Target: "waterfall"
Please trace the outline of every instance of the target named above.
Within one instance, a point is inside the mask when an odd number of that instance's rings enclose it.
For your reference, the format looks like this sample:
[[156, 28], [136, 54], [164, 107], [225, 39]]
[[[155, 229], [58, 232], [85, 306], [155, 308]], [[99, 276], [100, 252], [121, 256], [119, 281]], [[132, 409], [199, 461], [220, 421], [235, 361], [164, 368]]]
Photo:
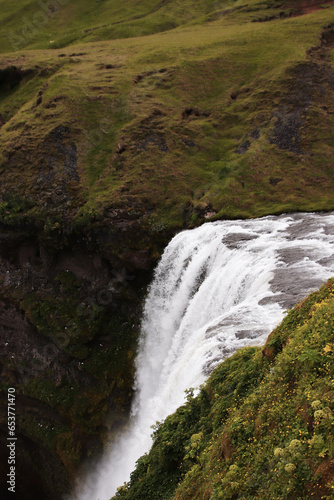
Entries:
[[138, 458], [150, 449], [152, 425], [165, 418], [185, 401], [184, 391], [192, 387], [197, 388], [223, 359], [242, 347], [250, 345], [262, 345], [273, 328], [282, 320], [285, 310], [300, 301], [311, 291], [316, 289], [334, 274], [334, 213], [324, 214], [294, 214], [243, 221], [227, 221], [207, 223], [197, 229], [181, 232], [169, 243], [158, 265], [145, 302], [138, 353], [136, 361], [136, 394], [133, 402], [131, 423], [128, 431], [122, 434], [109, 452], [77, 492], [76, 498], [80, 500], [109, 500], [119, 486], [128, 480]]

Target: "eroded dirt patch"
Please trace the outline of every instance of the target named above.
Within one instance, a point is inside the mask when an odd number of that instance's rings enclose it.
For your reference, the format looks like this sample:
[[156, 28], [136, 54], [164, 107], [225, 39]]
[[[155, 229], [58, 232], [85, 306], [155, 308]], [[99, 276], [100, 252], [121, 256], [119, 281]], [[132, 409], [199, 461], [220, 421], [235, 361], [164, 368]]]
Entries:
[[294, 9], [294, 14], [297, 15], [310, 13], [320, 9], [325, 6], [329, 6], [334, 4], [334, 0], [291, 0], [284, 3], [282, 8], [290, 8]]

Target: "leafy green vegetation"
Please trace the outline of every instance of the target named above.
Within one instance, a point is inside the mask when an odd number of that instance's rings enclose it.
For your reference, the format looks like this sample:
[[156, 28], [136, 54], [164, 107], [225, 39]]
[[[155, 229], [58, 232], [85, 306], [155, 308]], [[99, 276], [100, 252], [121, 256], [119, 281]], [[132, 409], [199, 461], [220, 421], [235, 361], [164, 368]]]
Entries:
[[254, 347], [242, 349], [215, 369], [196, 397], [188, 395], [188, 402], [154, 429], [154, 442], [151, 452], [140, 459], [128, 485], [121, 487], [114, 498], [131, 499], [196, 499], [209, 498], [217, 500], [261, 498], [290, 499], [333, 498], [333, 463], [334, 456], [333, 419], [334, 347], [333, 339], [334, 325], [334, 280], [332, 279], [317, 292], [313, 293], [291, 311], [272, 333], [263, 349]]

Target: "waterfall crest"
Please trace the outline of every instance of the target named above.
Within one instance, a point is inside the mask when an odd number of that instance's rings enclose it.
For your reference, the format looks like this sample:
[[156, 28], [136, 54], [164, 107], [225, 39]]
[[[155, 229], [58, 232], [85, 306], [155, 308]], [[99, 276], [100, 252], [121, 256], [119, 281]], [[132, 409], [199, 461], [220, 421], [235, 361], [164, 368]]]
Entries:
[[334, 213], [326, 214], [296, 214], [242, 221], [228, 221], [208, 223], [196, 229], [179, 233], [168, 245], [157, 267], [145, 304], [136, 367], [136, 393], [132, 408], [132, 420], [128, 431], [122, 435], [78, 492], [75, 498], [81, 500], [109, 500], [119, 486], [128, 480], [138, 458], [150, 449], [151, 443], [151, 426], [165, 418], [184, 402], [184, 391], [192, 387], [197, 388], [214, 368], [237, 349], [249, 345], [261, 345], [275, 326], [282, 320], [285, 309], [290, 308], [334, 274]]

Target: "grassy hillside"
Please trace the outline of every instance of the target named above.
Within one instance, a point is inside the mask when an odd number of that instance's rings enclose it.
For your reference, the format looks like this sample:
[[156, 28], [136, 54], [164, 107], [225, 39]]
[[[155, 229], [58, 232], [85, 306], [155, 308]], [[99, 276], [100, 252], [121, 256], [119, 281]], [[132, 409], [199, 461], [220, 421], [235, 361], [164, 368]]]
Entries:
[[[175, 0], [171, 1], [143, 0], [126, 0], [120, 4], [118, 0], [93, 1], [83, 0], [56, 0], [41, 2], [35, 0], [21, 1], [14, 6], [4, 1], [0, 2], [3, 45], [2, 51], [25, 48], [55, 48], [63, 47], [79, 41], [87, 41], [106, 40], [120, 38], [129, 38], [168, 30], [204, 17], [218, 6], [218, 2], [211, 2], [188, 0], [182, 2]], [[236, 2], [222, 2], [222, 6], [232, 5]]]
[[[1, 217], [4, 222], [18, 221], [21, 211], [44, 224], [52, 211], [52, 225], [57, 217], [74, 221], [103, 219], [108, 210], [127, 206], [144, 230], [196, 225], [209, 215], [219, 217], [247, 217], [292, 210], [333, 209], [332, 129], [333, 125], [333, 37], [330, 25], [334, 7], [327, 5], [305, 15], [290, 15], [293, 10], [274, 2], [223, 3], [189, 2], [162, 2], [152, 16], [164, 9], [180, 20], [179, 9], [197, 18], [180, 27], [147, 36], [88, 43], [82, 30], [76, 45], [59, 50], [26, 50], [3, 54], [0, 60], [1, 168], [3, 204]], [[116, 8], [116, 2], [103, 2], [96, 9], [71, 1], [63, 9], [80, 9], [80, 15], [74, 17], [90, 26], [91, 16], [109, 18], [108, 9]], [[49, 21], [71, 22], [71, 17], [60, 13]], [[33, 9], [34, 2], [26, 2], [23, 9]], [[65, 29], [59, 25], [56, 32], [61, 36]], [[126, 17], [126, 6], [117, 15]], [[140, 5], [138, 12], [147, 7], [146, 3]]]
[[[299, 1], [282, 3], [275, 0], [262, 1], [252, 0], [246, 2], [242, 0], [141, 0], [126, 0], [121, 3], [117, 0], [90, 1], [86, 0], [19, 0], [15, 5], [2, 0], [0, 4], [0, 17], [2, 38], [1, 52], [23, 49], [58, 48], [81, 41], [85, 42], [137, 37], [171, 30], [179, 26], [203, 23], [222, 16], [234, 18], [233, 12], [239, 9], [243, 12], [252, 13], [245, 16], [238, 16], [240, 21], [251, 18], [257, 19], [262, 14], [264, 19], [297, 13], [306, 2]], [[321, 6], [332, 2], [318, 2]]]
[[197, 397], [188, 396], [188, 402], [154, 429], [154, 444], [151, 452], [140, 459], [128, 485], [121, 488], [114, 498], [128, 500], [149, 498], [153, 500], [228, 499], [334, 499], [334, 475], [333, 398], [334, 368], [333, 362], [334, 348], [333, 340], [334, 324], [334, 280], [331, 280], [318, 291], [312, 294], [287, 314], [281, 325], [272, 332], [264, 348], [244, 348], [221, 364], [202, 387]]

